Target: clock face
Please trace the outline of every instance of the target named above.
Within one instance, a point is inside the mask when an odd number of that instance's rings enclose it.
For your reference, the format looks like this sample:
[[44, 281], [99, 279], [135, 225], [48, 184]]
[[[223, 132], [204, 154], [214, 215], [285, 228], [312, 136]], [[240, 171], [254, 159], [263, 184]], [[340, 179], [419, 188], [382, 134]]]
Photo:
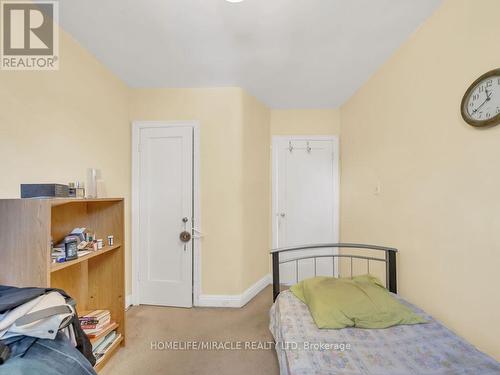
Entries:
[[487, 73], [474, 82], [469, 89], [464, 97], [462, 108], [462, 114], [464, 118], [470, 125], [479, 126], [494, 125], [500, 123], [500, 69], [495, 70]]

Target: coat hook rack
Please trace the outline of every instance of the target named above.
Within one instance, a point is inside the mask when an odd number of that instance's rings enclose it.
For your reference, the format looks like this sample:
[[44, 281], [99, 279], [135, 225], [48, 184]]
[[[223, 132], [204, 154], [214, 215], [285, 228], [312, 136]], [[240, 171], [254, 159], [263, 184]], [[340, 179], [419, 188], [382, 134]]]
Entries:
[[312, 149], [310, 146], [309, 141], [307, 141], [307, 145], [306, 149], [308, 153], [310, 153]]
[[288, 148], [290, 152], [292, 152], [294, 148], [293, 147], [291, 141], [289, 141], [289, 148]]

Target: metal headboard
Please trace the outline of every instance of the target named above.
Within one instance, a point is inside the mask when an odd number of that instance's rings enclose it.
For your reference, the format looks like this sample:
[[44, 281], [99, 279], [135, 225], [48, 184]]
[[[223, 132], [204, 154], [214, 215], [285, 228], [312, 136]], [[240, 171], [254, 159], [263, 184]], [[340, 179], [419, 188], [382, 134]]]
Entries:
[[[274, 249], [271, 251], [272, 257], [273, 283], [273, 302], [280, 293], [280, 284], [279, 265], [285, 263], [296, 262], [296, 270], [298, 270], [298, 262], [305, 259], [314, 259], [314, 274], [316, 277], [316, 258], [332, 258], [332, 263], [337, 258], [351, 258], [350, 266], [351, 276], [352, 278], [352, 259], [363, 259], [367, 261], [367, 268], [369, 274], [370, 261], [384, 262], [386, 265], [385, 274], [386, 272], [386, 287], [390, 292], [397, 293], [396, 254], [399, 251], [395, 248], [365, 244], [343, 243], [327, 243], [323, 244], [317, 244], [289, 247]], [[320, 249], [323, 248], [342, 248], [365, 249], [385, 252], [385, 257], [383, 258], [349, 254], [336, 254], [318, 255], [302, 256], [290, 259], [280, 260], [280, 254], [292, 251]], [[297, 271], [297, 283], [298, 281], [298, 271]]]

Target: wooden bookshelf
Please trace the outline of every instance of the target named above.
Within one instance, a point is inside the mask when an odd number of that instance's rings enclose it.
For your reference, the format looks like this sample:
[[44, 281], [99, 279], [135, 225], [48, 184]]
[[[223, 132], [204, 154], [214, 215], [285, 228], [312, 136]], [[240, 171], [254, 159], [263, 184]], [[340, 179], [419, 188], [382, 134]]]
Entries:
[[[104, 359], [96, 366], [96, 370], [100, 370], [119, 347], [125, 344], [125, 291], [124, 258], [125, 254], [124, 241], [124, 200], [119, 197], [109, 199], [22, 199], [0, 200], [0, 284], [24, 287], [30, 286], [59, 288], [64, 290], [77, 301], [77, 311], [101, 309], [111, 310], [111, 319], [115, 322], [117, 332], [122, 336], [109, 350]], [[108, 235], [113, 235], [115, 244], [70, 261], [62, 263], [52, 263], [50, 244], [52, 239], [56, 244], [76, 227], [86, 227], [96, 233], [96, 237], [106, 241]]]

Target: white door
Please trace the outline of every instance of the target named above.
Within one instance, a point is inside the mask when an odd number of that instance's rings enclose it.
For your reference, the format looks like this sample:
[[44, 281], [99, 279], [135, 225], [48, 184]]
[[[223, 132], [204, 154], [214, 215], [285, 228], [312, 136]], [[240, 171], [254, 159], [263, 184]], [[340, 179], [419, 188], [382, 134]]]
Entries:
[[[336, 137], [273, 137], [273, 244], [275, 248], [310, 244], [338, 242], [338, 198], [339, 190], [338, 163], [338, 142]], [[280, 282], [289, 285], [315, 274], [332, 276], [337, 274], [337, 262], [331, 258], [319, 258], [315, 260], [304, 260], [280, 265]], [[281, 260], [295, 258], [312, 254], [319, 255], [336, 253], [336, 249], [329, 248], [281, 254]]]
[[140, 129], [139, 143], [139, 206], [139, 232], [138, 281], [139, 303], [145, 304], [186, 307], [192, 307], [192, 267], [193, 245], [192, 239], [186, 242], [181, 241], [180, 234], [184, 231], [191, 233], [193, 213], [193, 127], [153, 127]]

